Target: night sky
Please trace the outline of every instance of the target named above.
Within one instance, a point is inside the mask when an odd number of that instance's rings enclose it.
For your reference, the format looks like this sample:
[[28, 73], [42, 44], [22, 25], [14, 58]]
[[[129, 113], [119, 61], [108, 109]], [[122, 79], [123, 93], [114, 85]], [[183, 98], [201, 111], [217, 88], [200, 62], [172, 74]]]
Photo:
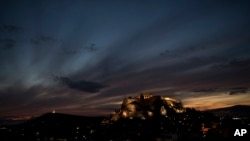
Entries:
[[119, 0], [109, 1], [77, 0], [73, 1], [59, 0], [48, 1], [44, 0], [39, 1], [29, 0], [20, 1], [2, 0], [0, 4], [0, 117], [22, 117], [37, 116], [53, 110], [57, 112], [80, 115], [107, 115], [119, 108], [123, 98], [133, 97], [142, 92], [151, 92], [155, 95], [165, 96], [180, 99], [186, 107], [191, 107], [202, 110], [238, 105], [250, 105], [250, 2], [238, 0], [180, 1], [169, 1]]

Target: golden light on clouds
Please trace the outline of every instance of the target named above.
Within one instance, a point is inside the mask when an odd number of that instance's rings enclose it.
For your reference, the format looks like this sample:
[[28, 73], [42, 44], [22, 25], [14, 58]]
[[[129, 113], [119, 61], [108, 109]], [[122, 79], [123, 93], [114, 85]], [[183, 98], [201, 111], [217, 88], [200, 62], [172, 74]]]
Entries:
[[187, 107], [194, 108], [198, 110], [206, 110], [220, 108], [227, 107], [235, 105], [250, 105], [250, 100], [249, 95], [250, 93], [243, 94], [237, 95], [229, 95], [224, 93], [222, 94], [218, 93], [217, 95], [207, 96], [198, 97], [194, 97], [190, 98], [182, 99], [182, 101], [185, 107]]

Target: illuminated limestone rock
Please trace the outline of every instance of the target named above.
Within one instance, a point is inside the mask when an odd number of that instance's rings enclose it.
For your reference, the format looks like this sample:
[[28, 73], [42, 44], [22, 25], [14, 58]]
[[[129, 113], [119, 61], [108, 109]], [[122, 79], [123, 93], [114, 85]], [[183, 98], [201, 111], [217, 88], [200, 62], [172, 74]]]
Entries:
[[185, 109], [180, 101], [172, 98], [159, 96], [154, 96], [150, 93], [142, 93], [138, 96], [134, 97], [135, 98], [129, 97], [124, 99], [120, 110], [114, 114], [112, 118], [110, 119], [115, 121], [121, 118], [141, 118], [143, 119], [159, 115], [161, 115], [165, 116], [169, 114], [180, 113], [184, 113]]

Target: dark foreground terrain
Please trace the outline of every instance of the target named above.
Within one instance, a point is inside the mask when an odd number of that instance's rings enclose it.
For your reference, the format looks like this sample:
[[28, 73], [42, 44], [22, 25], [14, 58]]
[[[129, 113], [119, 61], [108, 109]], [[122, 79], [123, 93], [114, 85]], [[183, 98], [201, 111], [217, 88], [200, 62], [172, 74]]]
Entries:
[[[215, 116], [210, 112], [200, 112], [193, 109], [187, 109], [187, 112], [182, 114], [173, 114], [170, 116], [157, 116], [147, 119], [142, 118], [126, 119], [121, 119], [117, 121], [110, 121], [108, 117], [89, 117], [50, 113], [46, 114], [34, 119], [25, 122], [21, 124], [13, 125], [0, 125], [0, 140], [3, 141], [112, 141], [166, 141], [203, 141], [219, 139], [222, 140], [249, 140], [250, 128], [250, 121], [249, 117], [237, 116], [232, 117], [228, 115], [222, 116]], [[234, 136], [236, 129], [245, 129], [249, 132], [241, 136]]]

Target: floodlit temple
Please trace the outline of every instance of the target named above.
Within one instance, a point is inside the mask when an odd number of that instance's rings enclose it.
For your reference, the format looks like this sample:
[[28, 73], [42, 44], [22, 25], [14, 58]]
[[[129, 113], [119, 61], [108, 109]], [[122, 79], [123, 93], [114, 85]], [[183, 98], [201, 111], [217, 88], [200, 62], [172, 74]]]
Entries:
[[169, 114], [182, 113], [186, 110], [185, 109], [180, 101], [172, 98], [159, 96], [154, 96], [150, 93], [141, 93], [141, 94], [135, 97], [129, 97], [124, 99], [122, 104], [120, 110], [116, 111], [111, 120], [117, 121], [120, 118], [143, 118], [143, 119], [161, 115], [165, 116]]

